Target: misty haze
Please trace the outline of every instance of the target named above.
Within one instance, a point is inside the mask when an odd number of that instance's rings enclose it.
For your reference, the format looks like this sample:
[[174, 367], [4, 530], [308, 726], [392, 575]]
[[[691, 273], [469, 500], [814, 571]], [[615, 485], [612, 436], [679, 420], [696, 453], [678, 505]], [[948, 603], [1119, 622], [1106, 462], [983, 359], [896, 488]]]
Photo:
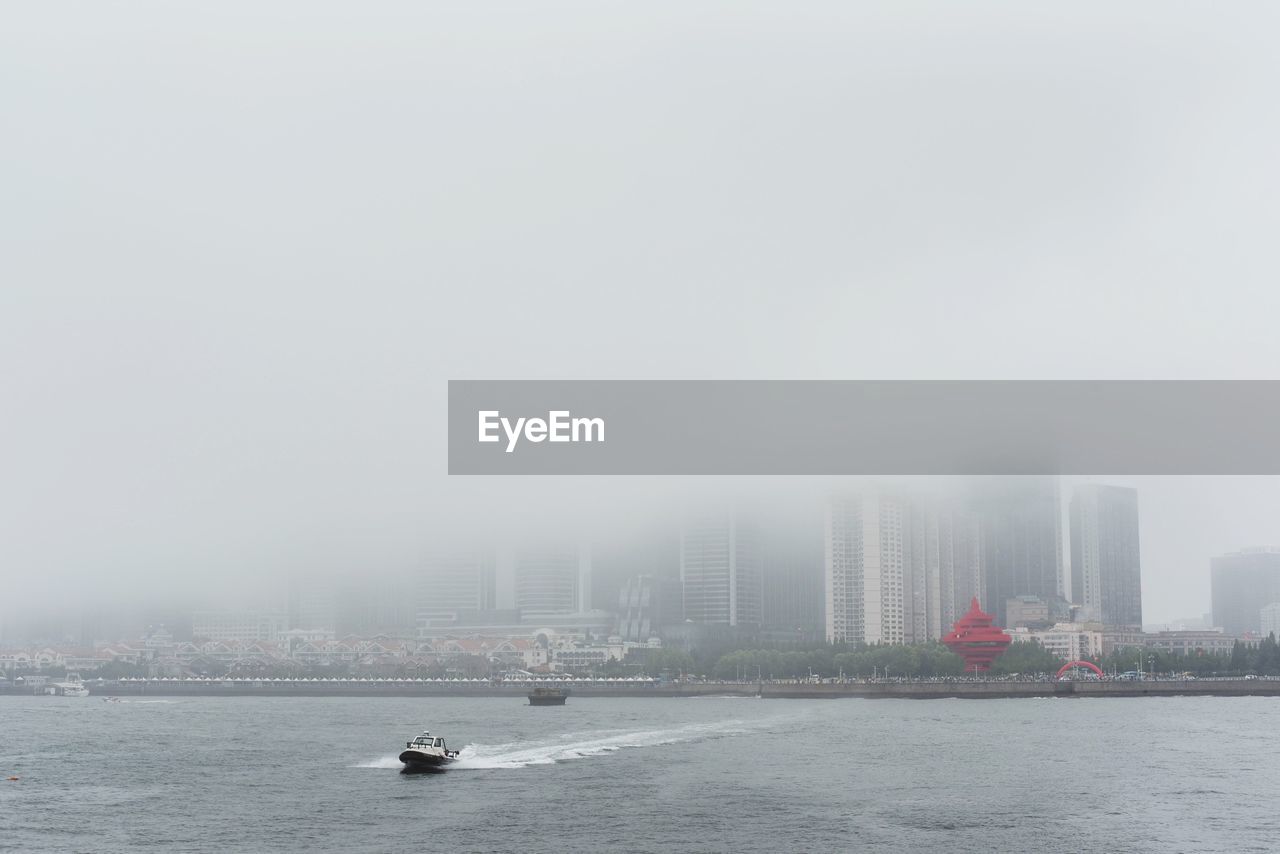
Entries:
[[[1276, 9], [1264, 5], [915, 3], [483, 4], [272, 0], [196, 5], [125, 0], [117, 4], [11, 4], [0, 28], [0, 847], [32, 852], [303, 851], [1269, 851], [1280, 830], [1269, 795], [1280, 783], [1274, 735], [1280, 680], [1280, 475], [1179, 474], [1176, 429], [1126, 438], [1173, 454], [1169, 475], [1134, 466], [1082, 475], [450, 475], [450, 380], [1275, 380], [1280, 175]], [[615, 448], [620, 425], [550, 398], [528, 411], [466, 412], [469, 440], [506, 458], [555, 442], [580, 455]], [[1219, 448], [1240, 448], [1270, 416], [1261, 402], [1195, 413]], [[957, 413], [939, 403], [927, 426], [944, 432]], [[1042, 412], [1049, 429], [1082, 413]], [[673, 424], [705, 439], [718, 425]]]

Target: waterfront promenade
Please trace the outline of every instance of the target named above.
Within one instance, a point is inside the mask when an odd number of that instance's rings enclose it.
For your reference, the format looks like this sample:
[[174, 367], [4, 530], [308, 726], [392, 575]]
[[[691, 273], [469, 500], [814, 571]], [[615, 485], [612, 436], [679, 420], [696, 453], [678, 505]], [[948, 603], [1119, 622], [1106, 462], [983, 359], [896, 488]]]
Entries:
[[[980, 699], [1051, 697], [1229, 696], [1280, 696], [1280, 679], [1256, 678], [1053, 680], [956, 679], [920, 680], [707, 682], [634, 679], [597, 679], [500, 682], [485, 680], [374, 679], [265, 679], [243, 678], [205, 679], [134, 679], [85, 681], [93, 696], [278, 696], [441, 697], [522, 696], [538, 685], [568, 686], [574, 697], [652, 697], [753, 696], [781, 699], [790, 698], [833, 699], [843, 698]], [[24, 686], [0, 687], [0, 695], [29, 695], [40, 690]]]

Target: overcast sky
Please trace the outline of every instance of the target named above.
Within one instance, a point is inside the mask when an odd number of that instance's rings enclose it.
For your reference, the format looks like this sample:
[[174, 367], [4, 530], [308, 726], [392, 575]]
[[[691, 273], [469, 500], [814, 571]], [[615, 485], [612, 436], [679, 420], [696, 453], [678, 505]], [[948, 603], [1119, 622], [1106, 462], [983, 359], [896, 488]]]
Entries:
[[[46, 602], [66, 585], [128, 593], [313, 566], [355, 571], [410, 565], [440, 527], [497, 525], [530, 497], [544, 514], [569, 517], [585, 506], [655, 503], [667, 487], [651, 479], [496, 482], [445, 477], [444, 389], [447, 378], [1273, 378], [1280, 357], [1277, 243], [1280, 133], [1275, 5], [1190, 3], [426, 3], [425, 2], [10, 3], [0, 16], [0, 568], [3, 592]], [[1210, 555], [1280, 538], [1280, 485], [1275, 478], [1141, 478], [1145, 607], [1149, 623], [1207, 611]]]

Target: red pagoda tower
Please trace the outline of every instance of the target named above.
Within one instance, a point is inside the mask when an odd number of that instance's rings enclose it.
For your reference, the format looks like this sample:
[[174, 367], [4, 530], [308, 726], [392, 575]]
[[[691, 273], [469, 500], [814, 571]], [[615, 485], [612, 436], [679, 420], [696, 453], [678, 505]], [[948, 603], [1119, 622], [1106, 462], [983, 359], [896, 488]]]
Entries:
[[1000, 627], [993, 625], [994, 617], [980, 610], [978, 599], [973, 597], [969, 611], [954, 624], [953, 630], [942, 639], [943, 643], [963, 659], [965, 672], [979, 672], [989, 670], [991, 665], [1005, 650], [1012, 641], [1011, 637]]

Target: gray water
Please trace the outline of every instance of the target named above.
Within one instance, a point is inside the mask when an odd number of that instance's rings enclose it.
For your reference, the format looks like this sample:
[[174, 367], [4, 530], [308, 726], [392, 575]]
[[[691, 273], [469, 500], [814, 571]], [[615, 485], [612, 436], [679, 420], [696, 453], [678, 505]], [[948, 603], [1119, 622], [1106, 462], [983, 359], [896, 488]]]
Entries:
[[[0, 778], [18, 774], [18, 782], [0, 782], [0, 849], [33, 852], [760, 851], [1273, 851], [1280, 847], [1280, 740], [1275, 736], [1280, 700], [1264, 698], [939, 700], [573, 699], [565, 707], [531, 708], [518, 699], [197, 698], [137, 699], [110, 704], [94, 698], [0, 697]], [[444, 775], [403, 776], [394, 757], [405, 740], [426, 726], [464, 750], [462, 760]]]

